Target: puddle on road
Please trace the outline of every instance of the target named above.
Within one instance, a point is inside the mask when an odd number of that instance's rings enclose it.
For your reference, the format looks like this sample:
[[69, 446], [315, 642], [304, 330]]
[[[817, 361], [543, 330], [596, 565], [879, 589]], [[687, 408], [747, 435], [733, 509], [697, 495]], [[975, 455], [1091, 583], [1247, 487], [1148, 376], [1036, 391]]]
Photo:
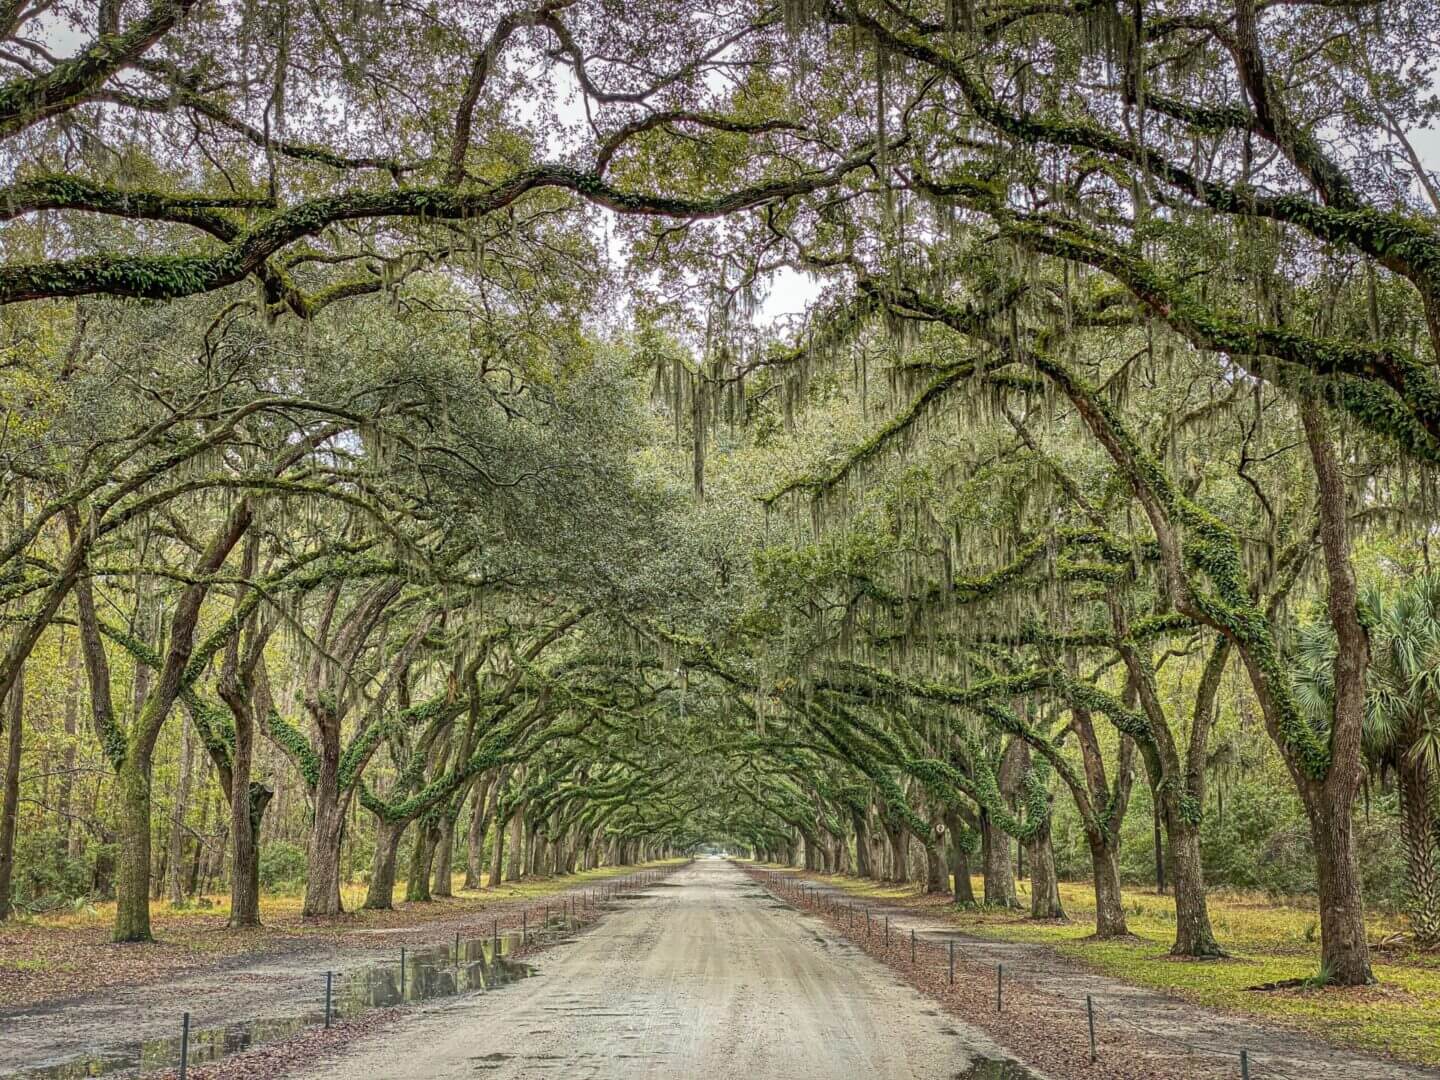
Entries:
[[963, 1071], [956, 1074], [954, 1080], [1038, 1080], [1036, 1074], [1027, 1068], [1012, 1060], [1006, 1059], [979, 1059]]
[[[332, 1015], [338, 1019], [358, 1015], [368, 1010], [499, 988], [534, 974], [535, 968], [508, 956], [522, 946], [521, 932], [505, 933], [496, 938], [488, 937], [460, 941], [458, 963], [453, 947], [429, 947], [406, 952], [403, 973], [399, 961], [374, 963], [337, 975], [333, 986]], [[181, 1040], [177, 1031], [176, 1037], [151, 1039], [96, 1049], [84, 1055], [0, 1075], [5, 1080], [74, 1080], [123, 1072], [142, 1073], [178, 1067]], [[191, 1066], [215, 1061], [247, 1049], [284, 1038], [324, 1022], [324, 972], [316, 972], [315, 1007], [291, 1015], [247, 1018], [209, 1027], [191, 1027], [188, 1060]], [[579, 921], [556, 913], [548, 921], [529, 929], [529, 940], [549, 941], [580, 926]]]

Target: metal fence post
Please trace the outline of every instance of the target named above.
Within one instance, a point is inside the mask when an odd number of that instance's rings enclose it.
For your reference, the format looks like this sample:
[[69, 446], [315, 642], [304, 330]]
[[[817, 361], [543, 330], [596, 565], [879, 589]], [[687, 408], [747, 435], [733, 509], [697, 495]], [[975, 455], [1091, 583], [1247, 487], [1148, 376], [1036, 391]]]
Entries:
[[949, 943], [949, 984], [954, 985], [954, 962], [955, 944], [953, 938]]
[[179, 1069], [179, 1080], [186, 1080], [188, 1065], [188, 1057], [190, 1026], [190, 1015], [187, 1011], [182, 1016], [182, 1026]]
[[916, 962], [916, 936], [914, 928], [910, 931], [911, 961], [913, 966]]
[[1094, 1017], [1093, 1000], [1091, 995], [1087, 994], [1086, 999], [1089, 1036], [1090, 1062], [1093, 1063], [1097, 1060]]
[[1243, 1048], [1240, 1052], [1240, 1059], [1242, 1080], [1249, 1080], [1250, 1075], [1248, 1057], [1248, 1051]]
[[400, 998], [403, 1003], [405, 996], [406, 974], [406, 950], [404, 946], [400, 947], [400, 965], [399, 976]]
[[1003, 1003], [1002, 995], [1003, 983], [1003, 964], [997, 964], [996, 1008], [998, 1012], [1002, 1011]]
[[326, 978], [325, 1001], [325, 1012], [324, 1025], [327, 1029], [331, 1026], [332, 1000], [332, 988], [333, 972], [326, 971]]

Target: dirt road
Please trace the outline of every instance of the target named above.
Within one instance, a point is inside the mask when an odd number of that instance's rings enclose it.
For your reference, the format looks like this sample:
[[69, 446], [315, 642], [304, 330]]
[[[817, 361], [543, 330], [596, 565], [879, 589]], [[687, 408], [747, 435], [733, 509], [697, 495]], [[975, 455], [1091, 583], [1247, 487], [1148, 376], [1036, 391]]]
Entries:
[[961, 1075], [984, 1060], [1004, 1057], [984, 1034], [964, 1027], [814, 919], [776, 902], [729, 862], [703, 860], [628, 901], [596, 929], [539, 957], [539, 975], [504, 991], [439, 1005], [306, 1072], [304, 1077], [383, 1076], [399, 1080], [484, 1076], [502, 1077], [562, 1076], [569, 1080], [597, 1077], [818, 1078], [937, 1078]]

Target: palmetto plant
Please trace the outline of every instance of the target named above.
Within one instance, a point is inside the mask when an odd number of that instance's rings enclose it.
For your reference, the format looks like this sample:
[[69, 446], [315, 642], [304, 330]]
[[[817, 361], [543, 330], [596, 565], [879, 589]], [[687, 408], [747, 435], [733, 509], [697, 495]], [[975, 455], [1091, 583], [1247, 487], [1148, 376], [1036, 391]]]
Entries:
[[[1428, 947], [1440, 946], [1440, 573], [1426, 573], [1393, 588], [1373, 581], [1362, 590], [1360, 601], [1371, 635], [1371, 665], [1367, 679], [1364, 737], [1367, 762], [1375, 776], [1395, 775], [1400, 795], [1402, 835], [1406, 856], [1407, 911], [1416, 944]], [[1313, 724], [1322, 729], [1329, 724], [1335, 639], [1322, 624], [1302, 632], [1297, 644], [1296, 696]]]

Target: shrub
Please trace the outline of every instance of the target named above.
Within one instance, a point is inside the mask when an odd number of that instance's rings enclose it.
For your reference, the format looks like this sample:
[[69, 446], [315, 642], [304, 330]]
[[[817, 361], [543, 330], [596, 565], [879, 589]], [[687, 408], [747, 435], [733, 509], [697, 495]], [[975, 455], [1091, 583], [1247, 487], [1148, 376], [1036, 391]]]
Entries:
[[273, 841], [262, 848], [259, 860], [259, 881], [262, 888], [271, 891], [293, 891], [304, 884], [306, 877], [306, 853], [297, 845], [284, 841]]

